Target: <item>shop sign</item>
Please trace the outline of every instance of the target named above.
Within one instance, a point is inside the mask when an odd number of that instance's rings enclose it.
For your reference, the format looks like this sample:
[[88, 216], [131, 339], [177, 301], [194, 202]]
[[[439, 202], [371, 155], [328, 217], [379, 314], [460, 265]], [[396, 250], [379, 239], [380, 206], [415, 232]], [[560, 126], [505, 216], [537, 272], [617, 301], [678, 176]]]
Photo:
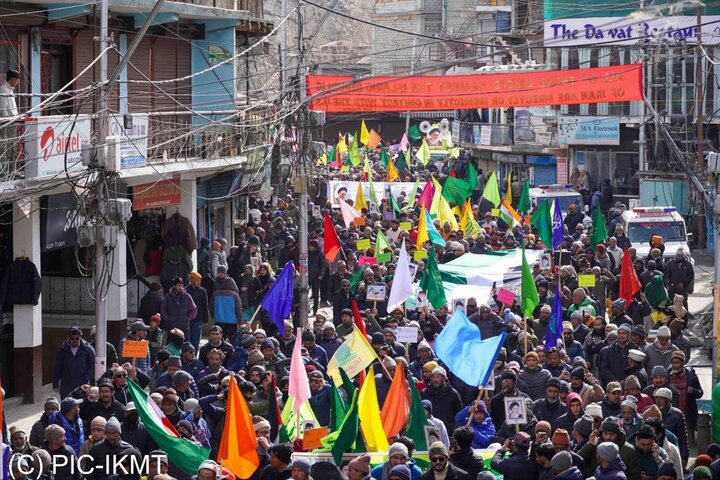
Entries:
[[122, 169], [133, 167], [142, 167], [146, 165], [147, 161], [147, 155], [149, 131], [149, 122], [148, 115], [132, 114], [132, 128], [124, 129], [124, 120], [122, 115], [111, 115], [109, 118], [108, 126], [109, 136], [120, 138], [121, 166]]
[[137, 185], [133, 187], [133, 209], [137, 211], [141, 210], [161, 208], [181, 205], [181, 194], [179, 185], [180, 179], [180, 175], [175, 175], [170, 179], [164, 179], [156, 182]]
[[564, 116], [559, 119], [558, 131], [559, 129], [559, 143], [562, 145], [620, 145], [620, 126], [619, 117], [594, 117], [586, 116], [582, 117], [568, 116]]
[[25, 179], [32, 179], [53, 176], [60, 174], [64, 175], [66, 170], [70, 172], [78, 171], [84, 168], [81, 162], [81, 145], [91, 143], [91, 118], [87, 115], [55, 116], [28, 117], [25, 122], [24, 142], [25, 160]]
[[77, 243], [77, 238], [76, 227], [86, 222], [84, 217], [79, 213], [75, 199], [75, 195], [70, 192], [47, 196], [47, 208], [41, 210], [41, 224], [45, 229], [41, 229], [41, 247], [42, 251], [48, 251], [75, 246]]
[[567, 184], [568, 182], [567, 157], [556, 157], [556, 183], [561, 184]]

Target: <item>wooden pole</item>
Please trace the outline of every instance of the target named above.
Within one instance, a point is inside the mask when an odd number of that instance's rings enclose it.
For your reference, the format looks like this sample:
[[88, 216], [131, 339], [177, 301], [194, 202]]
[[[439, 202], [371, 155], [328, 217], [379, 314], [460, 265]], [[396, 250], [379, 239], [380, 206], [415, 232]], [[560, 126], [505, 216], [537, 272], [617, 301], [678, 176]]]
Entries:
[[[477, 409], [477, 406], [478, 402], [482, 401], [483, 391], [484, 393], [484, 388], [480, 387], [482, 388], [479, 388], [478, 395], [474, 403], [474, 404]], [[472, 420], [472, 414], [470, 414], [467, 421], [466, 426], [470, 426], [470, 424]]]

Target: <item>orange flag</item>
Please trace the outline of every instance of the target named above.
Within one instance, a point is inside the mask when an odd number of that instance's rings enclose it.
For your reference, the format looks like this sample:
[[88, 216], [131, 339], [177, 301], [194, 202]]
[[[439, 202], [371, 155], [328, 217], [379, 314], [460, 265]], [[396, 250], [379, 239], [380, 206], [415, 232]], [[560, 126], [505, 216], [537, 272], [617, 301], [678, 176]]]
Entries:
[[365, 147], [367, 147], [371, 149], [375, 149], [382, 140], [381, 136], [373, 129], [371, 129], [369, 133], [369, 137]]
[[400, 433], [405, 427], [409, 418], [410, 402], [409, 387], [404, 372], [402, 363], [398, 362], [395, 374], [387, 396], [381, 412], [381, 418], [385, 434], [388, 439]]
[[248, 407], [244, 398], [240, 392], [235, 378], [231, 374], [226, 407], [226, 414], [223, 432], [217, 456], [218, 462], [231, 471], [238, 478], [250, 478], [259, 465], [259, 459], [256, 451], [257, 447], [257, 441]]

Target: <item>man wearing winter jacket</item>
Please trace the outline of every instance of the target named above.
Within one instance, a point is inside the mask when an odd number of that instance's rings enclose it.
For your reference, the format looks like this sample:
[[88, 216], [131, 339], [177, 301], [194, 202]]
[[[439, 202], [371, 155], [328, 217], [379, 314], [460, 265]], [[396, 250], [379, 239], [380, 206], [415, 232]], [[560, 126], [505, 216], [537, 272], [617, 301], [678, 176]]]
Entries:
[[189, 329], [190, 323], [197, 315], [197, 308], [191, 296], [185, 291], [183, 280], [179, 277], [175, 277], [172, 281], [172, 287], [165, 297], [161, 307], [161, 312], [164, 324], [165, 331], [169, 333], [174, 328], [180, 329], [184, 334], [184, 338], [189, 338]]
[[455, 445], [452, 453], [449, 458], [450, 463], [462, 470], [466, 471], [470, 479], [476, 479], [478, 474], [485, 469], [483, 458], [473, 452], [473, 448], [486, 448], [486, 446], [480, 447], [474, 447], [477, 436], [473, 431], [475, 427], [462, 426], [456, 429], [453, 434]]
[[197, 272], [190, 272], [189, 276], [190, 282], [186, 290], [193, 300], [197, 308], [197, 314], [194, 320], [190, 321], [190, 332], [189, 341], [194, 347], [196, 351], [198, 350], [202, 331], [202, 326], [209, 322], [210, 313], [209, 312], [209, 302], [207, 290], [201, 286], [202, 276]]
[[322, 373], [316, 370], [310, 373], [309, 378], [311, 397], [309, 403], [319, 423], [319, 426], [328, 426], [330, 422], [330, 415], [332, 390], [330, 386], [325, 383]]
[[566, 407], [560, 399], [560, 395], [561, 383], [559, 379], [552, 377], [547, 381], [545, 397], [534, 401], [534, 405], [533, 412], [538, 421], [545, 420], [554, 426], [557, 419], [567, 412]]
[[578, 452], [588, 467], [590, 471], [594, 471], [598, 465], [597, 458], [597, 447], [602, 442], [613, 442], [618, 448], [620, 458], [626, 467], [627, 480], [641, 480], [641, 469], [633, 446], [626, 442], [626, 438], [625, 433], [620, 426], [618, 419], [614, 417], [604, 419], [599, 430], [599, 434], [595, 432], [591, 433], [590, 439]]
[[[124, 356], [124, 346], [126, 341], [141, 341], [147, 343], [146, 336], [147, 338], [148, 327], [141, 318], [130, 325], [130, 331], [126, 338], [122, 339], [119, 345], [118, 350], [119, 359], [120, 363], [131, 362], [132, 358]], [[136, 358], [135, 368], [147, 373], [151, 366], [150, 363], [150, 350], [148, 346], [145, 358]]]
[[666, 266], [666, 278], [668, 286], [668, 297], [673, 298], [675, 294], [683, 295], [683, 302], [686, 309], [688, 294], [693, 292], [694, 274], [694, 270], [692, 264], [686, 259], [684, 250], [681, 247], [677, 249], [675, 259], [669, 261]]
[[49, 419], [51, 424], [60, 426], [64, 429], [65, 437], [65, 444], [71, 448], [78, 455], [81, 447], [85, 440], [84, 433], [83, 422], [80, 417], [80, 411], [79, 406], [83, 401], [68, 397], [61, 402], [60, 412], [53, 413]]
[[221, 325], [228, 339], [233, 339], [240, 323], [242, 322], [242, 305], [238, 288], [234, 280], [226, 275], [222, 280], [220, 288], [214, 291], [210, 307], [211, 313], [216, 323]]
[[[491, 462], [491, 468], [509, 479], [524, 479], [533, 480], [538, 478], [539, 470], [537, 464], [528, 455], [531, 437], [526, 432], [519, 432], [515, 434], [512, 444], [510, 448], [510, 439], [506, 440], [502, 446], [493, 456]], [[506, 458], [502, 458], [509, 452], [510, 456]]]
[[114, 465], [116, 462], [124, 464], [130, 461], [127, 457], [138, 453], [131, 444], [121, 440], [121, 427], [120, 423], [116, 418], [112, 417], [107, 422], [105, 428], [105, 439], [94, 446], [90, 451], [93, 465], [92, 472], [85, 477], [89, 480], [103, 480], [109, 478], [114, 472], [109, 469], [102, 468], [106, 465]]
[[481, 400], [476, 402], [472, 405], [464, 408], [455, 416], [455, 423], [458, 425], [466, 425], [472, 428], [473, 432], [473, 439], [471, 445], [473, 449], [483, 449], [488, 447], [492, 441], [495, 434], [495, 428], [489, 415], [485, 403]]
[[636, 345], [630, 341], [631, 326], [624, 324], [619, 326], [617, 333], [617, 340], [611, 344], [603, 348], [597, 358], [598, 365], [601, 381], [601, 385], [606, 385], [613, 381], [618, 381], [625, 378], [625, 370], [628, 366], [627, 360], [630, 349], [637, 349]]
[[679, 403], [678, 407], [681, 411], [686, 412], [688, 432], [690, 440], [694, 437], [694, 431], [697, 424], [698, 414], [697, 400], [703, 397], [703, 391], [697, 375], [693, 369], [685, 366], [686, 357], [682, 351], [677, 351], [672, 353], [671, 366], [669, 370], [669, 383], [678, 390], [679, 396]]
[[429, 400], [432, 404], [434, 417], [442, 421], [448, 431], [452, 431], [455, 423], [455, 414], [462, 409], [462, 404], [459, 393], [448, 384], [446, 370], [442, 367], [438, 366], [432, 371], [430, 383], [421, 394], [422, 398]]
[[672, 397], [672, 392], [667, 388], [659, 388], [654, 394], [655, 401], [662, 414], [663, 425], [677, 437], [680, 451], [684, 466], [686, 465], [689, 457], [689, 450], [686, 421], [683, 411], [671, 405]]
[[71, 327], [68, 332], [67, 339], [57, 354], [55, 364], [53, 379], [53, 388], [55, 392], [59, 392], [61, 398], [65, 398], [69, 396], [71, 392], [82, 385], [91, 383], [94, 379], [95, 367], [95, 351], [87, 342], [82, 339], [82, 331], [77, 327]]

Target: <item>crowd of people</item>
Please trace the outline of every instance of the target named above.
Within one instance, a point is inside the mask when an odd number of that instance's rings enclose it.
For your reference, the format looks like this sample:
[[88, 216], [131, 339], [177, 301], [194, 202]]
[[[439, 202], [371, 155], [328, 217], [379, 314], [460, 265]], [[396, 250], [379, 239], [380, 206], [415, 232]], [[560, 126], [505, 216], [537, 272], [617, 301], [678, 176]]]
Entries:
[[[519, 301], [500, 310], [495, 288], [489, 298], [466, 298], [464, 312], [485, 339], [506, 333], [505, 343], [495, 360], [493, 390], [465, 384], [434, 355], [433, 343], [452, 316], [447, 306], [387, 310], [387, 301], [367, 301], [368, 286], [384, 286], [389, 296], [402, 241], [411, 257], [416, 249], [420, 209], [408, 191], [394, 199], [399, 211], [385, 198], [373, 213], [363, 209], [364, 225], [347, 225], [327, 194], [327, 179], [366, 182], [368, 172], [356, 167], [343, 172], [320, 165], [324, 173], [310, 179], [308, 272], [311, 322], [301, 333], [302, 353], [312, 393], [309, 403], [320, 427], [331, 424], [331, 392], [328, 362], [356, 326], [352, 307], [356, 304], [379, 365], [374, 380], [381, 409], [398, 364], [402, 363], [411, 387], [418, 390], [429, 423], [439, 431], [439, 440], [428, 446], [429, 463], [423, 470], [413, 458], [416, 438], [392, 437], [386, 463], [373, 466], [369, 455], [355, 455], [326, 477], [356, 480], [483, 480], [495, 477], [490, 469], [509, 479], [679, 480], [720, 478], [720, 446], [716, 445], [689, 461], [698, 419], [697, 401], [704, 394], [697, 376], [687, 364], [691, 354], [686, 329], [693, 316], [686, 309], [694, 278], [692, 264], [681, 249], [669, 258], [661, 241], [655, 243], [647, 258], [638, 255], [618, 220], [626, 206], [609, 203], [602, 209], [610, 237], [591, 247], [591, 231], [574, 205], [565, 215], [562, 264], [549, 266], [531, 265], [540, 303], [530, 317], [523, 315]], [[275, 397], [281, 409], [288, 397], [288, 372], [299, 319], [298, 199], [288, 190], [273, 202], [252, 201], [247, 222], [229, 247], [226, 239], [199, 239], [196, 268], [186, 278], [174, 277], [168, 290], [153, 282], [140, 304], [138, 318], [129, 323], [127, 337], [107, 350], [117, 352], [109, 370], [95, 382], [93, 339], [73, 326], [56, 360], [53, 385], [60, 398], [50, 396], [31, 431], [10, 425], [8, 440], [10, 452], [29, 454], [46, 472], [38, 478], [49, 480], [48, 468], [61, 457], [98, 465], [123, 454], [151, 458], [149, 471], [125, 476], [94, 470], [93, 479], [146, 477], [155, 480], [187, 478], [159, 448], [140, 419], [129, 391], [128, 378], [142, 387], [182, 438], [210, 449], [210, 459], [198, 466], [197, 480], [217, 480], [234, 476], [218, 459], [228, 384], [234, 375], [252, 416], [260, 461], [253, 480], [307, 480], [313, 467], [302, 456], [302, 443], [282, 443], [270, 436], [269, 411]], [[481, 229], [470, 235], [436, 219], [435, 227], [447, 245], [419, 245], [441, 265], [466, 255], [518, 249], [549, 251], [531, 222], [523, 222], [511, 227], [491, 214], [491, 206], [481, 195], [484, 182], [482, 178], [470, 196], [472, 213]], [[295, 309], [280, 330], [259, 305], [288, 261], [292, 261]], [[461, 177], [472, 159], [465, 155], [436, 164], [406, 166], [400, 178], [423, 183], [432, 175], [442, 184], [449, 175]], [[628, 255], [643, 288], [628, 302], [618, 294], [623, 259]], [[342, 253], [330, 261], [324, 254], [323, 215], [328, 212], [342, 245]], [[360, 266], [359, 256], [373, 256], [376, 237], [381, 230], [391, 246], [391, 261]], [[125, 341], [147, 341], [147, 358], [132, 361], [122, 353]], [[562, 343], [545, 345], [551, 316], [562, 314]], [[419, 342], [408, 344], [397, 342], [397, 327], [416, 327]], [[29, 457], [16, 456], [9, 466], [15, 478], [23, 478]], [[79, 479], [79, 472], [63, 466], [55, 471], [54, 480]], [[380, 179], [387, 173], [382, 162], [372, 157], [372, 175]], [[595, 287], [579, 287], [579, 275], [595, 275]], [[552, 312], [558, 283], [562, 312]], [[371, 248], [361, 252], [357, 243], [369, 239]], [[417, 280], [422, 274], [426, 260], [418, 260]], [[491, 460], [484, 462], [481, 451], [490, 449]], [[399, 228], [410, 221], [410, 231]]]

